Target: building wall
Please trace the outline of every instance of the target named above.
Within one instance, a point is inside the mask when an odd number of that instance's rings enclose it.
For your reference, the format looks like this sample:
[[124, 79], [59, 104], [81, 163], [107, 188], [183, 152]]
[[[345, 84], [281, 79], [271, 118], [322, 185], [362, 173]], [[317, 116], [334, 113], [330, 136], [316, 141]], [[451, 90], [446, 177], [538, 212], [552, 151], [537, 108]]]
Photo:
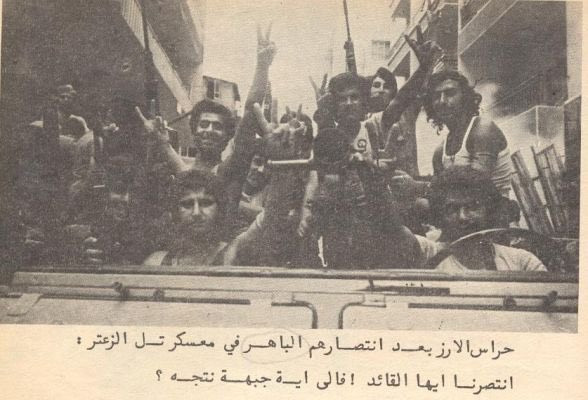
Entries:
[[571, 99], [581, 94], [582, 58], [582, 40], [578, 40], [582, 37], [583, 32], [582, 25], [582, 2], [576, 1], [566, 3], [567, 49], [567, 86], [568, 98]]
[[[4, 0], [3, 5], [3, 26], [4, 34], [2, 52], [2, 113], [1, 130], [9, 136], [16, 134], [18, 126], [38, 118], [40, 109], [48, 94], [59, 83], [72, 82], [79, 92], [78, 113], [83, 116], [102, 103], [106, 103], [116, 95], [144, 104], [144, 61], [142, 44], [123, 17], [121, 10], [122, 2], [106, 0], [69, 0], [66, 8], [62, 2], [52, 1], [39, 2], [31, 0]], [[170, 119], [178, 115], [178, 96], [170, 90], [162, 76], [158, 74], [160, 110], [163, 116]], [[189, 134], [188, 121], [184, 121], [174, 126], [183, 137]], [[187, 90], [183, 102], [184, 108], [191, 107]], [[13, 143], [7, 138], [3, 138], [2, 148], [10, 147]]]
[[[235, 114], [237, 111], [237, 100], [235, 90], [235, 83], [207, 76], [206, 75], [203, 79], [205, 89], [201, 96], [200, 100], [206, 97], [221, 103]], [[212, 89], [214, 84], [215, 91]]]
[[504, 132], [512, 152], [520, 150], [531, 173], [537, 175], [531, 145], [538, 151], [553, 143], [563, 161], [565, 156], [563, 106], [573, 93], [580, 94], [581, 58], [581, 3], [506, 1], [490, 0], [485, 9], [481, 9], [459, 33], [460, 69], [474, 82], [478, 82], [477, 89], [483, 96], [483, 110], [495, 119]]
[[[515, 150], [524, 146], [529, 154], [531, 144], [542, 147], [554, 143], [563, 156], [563, 122], [560, 112], [546, 108], [532, 110], [536, 105], [558, 107], [581, 92], [582, 2], [545, 2], [506, 0], [473, 0], [468, 2], [470, 15], [466, 25], [459, 28], [457, 22], [453, 20], [446, 24], [440, 24], [434, 33], [424, 32], [439, 42], [446, 40], [442, 47], [454, 50], [461, 69], [483, 96], [482, 109], [496, 120], [504, 129]], [[415, 121], [415, 133], [418, 151], [417, 156], [421, 176], [432, 173], [431, 157], [441, 140], [422, 112]], [[395, 73], [402, 75], [413, 72], [417, 64], [413, 57], [399, 51], [387, 62]], [[410, 3], [410, 13], [412, 21], [406, 32], [412, 32], [418, 13], [412, 0], [401, 0], [392, 4]], [[540, 120], [548, 114], [552, 120], [528, 125], [529, 115], [533, 115], [535, 120]], [[520, 114], [519, 122], [514, 118]], [[538, 129], [549, 130], [539, 133]], [[459, 15], [459, 19], [464, 19], [464, 15]]]

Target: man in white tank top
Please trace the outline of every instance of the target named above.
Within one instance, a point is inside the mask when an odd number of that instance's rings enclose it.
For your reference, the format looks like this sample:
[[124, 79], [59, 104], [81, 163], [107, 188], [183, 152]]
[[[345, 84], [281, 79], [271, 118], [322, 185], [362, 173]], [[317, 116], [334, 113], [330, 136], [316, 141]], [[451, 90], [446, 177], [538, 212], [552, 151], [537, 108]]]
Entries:
[[[444, 70], [431, 75], [423, 101], [423, 105], [429, 119], [438, 130], [446, 128], [448, 132], [444, 140], [437, 148], [433, 156], [433, 166], [435, 176], [446, 168], [456, 165], [470, 165], [474, 168], [489, 173], [493, 182], [502, 194], [507, 196], [510, 190], [510, 181], [512, 168], [507, 140], [500, 128], [491, 120], [479, 115], [479, 106], [482, 98], [469, 84], [464, 75], [454, 70]], [[422, 182], [417, 182], [404, 174], [399, 174], [394, 183], [398, 186], [404, 186], [420, 197], [425, 196], [429, 184]]]
[[447, 127], [448, 133], [442, 144], [436, 150], [433, 157], [433, 167], [436, 174], [452, 165], [470, 165], [475, 168], [489, 173], [496, 187], [504, 194], [508, 194], [510, 187], [511, 166], [507, 140], [503, 133], [492, 120], [479, 116], [479, 106], [482, 96], [475, 92], [463, 75], [456, 71], [442, 71], [432, 75], [424, 101], [424, 106], [429, 120], [439, 128]]

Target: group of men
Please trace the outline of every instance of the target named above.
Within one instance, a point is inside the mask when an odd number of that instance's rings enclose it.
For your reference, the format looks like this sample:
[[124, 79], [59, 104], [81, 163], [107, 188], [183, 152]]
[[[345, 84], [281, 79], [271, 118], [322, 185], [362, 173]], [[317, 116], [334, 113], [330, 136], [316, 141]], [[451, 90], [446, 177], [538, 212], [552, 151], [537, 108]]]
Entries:
[[[442, 50], [419, 33], [416, 40], [406, 38], [419, 62], [419, 68], [399, 90], [394, 75], [382, 67], [369, 79], [347, 71], [324, 81], [321, 87], [314, 85], [318, 107], [312, 121], [300, 108], [278, 118], [276, 101], [272, 103], [270, 119], [264, 109], [269, 70], [277, 50], [268, 33], [258, 32], [257, 61], [254, 78], [240, 120], [221, 104], [207, 99], [195, 104], [190, 116], [194, 158], [181, 157], [170, 144], [169, 129], [163, 117], [146, 114], [129, 102], [117, 101], [90, 124], [67, 109], [76, 93], [70, 84], [57, 89], [56, 114], [44, 113], [43, 120], [30, 125], [23, 137], [26, 149], [56, 148], [52, 153], [21, 155], [18, 190], [26, 201], [20, 205], [24, 223], [24, 260], [31, 262], [52, 259], [60, 262], [145, 264], [151, 266], [174, 265], [260, 265], [321, 268], [435, 268], [452, 273], [472, 269], [546, 271], [545, 266], [531, 253], [482, 240], [452, 245], [459, 238], [486, 229], [508, 226], [518, 215], [505, 219], [510, 175], [507, 140], [496, 124], [479, 115], [480, 97], [457, 70], [432, 71]], [[420, 181], [413, 161], [417, 143], [401, 128], [403, 111], [421, 103], [434, 127], [448, 131], [433, 157], [434, 179]], [[424, 226], [435, 226], [441, 233], [436, 241], [426, 236]], [[73, 164], [54, 167], [56, 160], [71, 159]], [[51, 145], [50, 124], [58, 134]]]

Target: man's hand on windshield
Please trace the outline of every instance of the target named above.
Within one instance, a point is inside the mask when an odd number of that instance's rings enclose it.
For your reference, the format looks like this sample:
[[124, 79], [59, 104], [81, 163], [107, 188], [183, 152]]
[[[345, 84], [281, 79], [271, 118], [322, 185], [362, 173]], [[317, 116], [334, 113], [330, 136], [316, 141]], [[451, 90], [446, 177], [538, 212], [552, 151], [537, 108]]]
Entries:
[[96, 238], [92, 232], [92, 228], [90, 225], [82, 224], [72, 224], [65, 227], [65, 232], [72, 247], [72, 258], [79, 260], [84, 263], [97, 264], [104, 264], [106, 261], [105, 253], [103, 244]]
[[99, 241], [96, 237], [91, 236], [86, 238], [83, 242], [83, 261], [92, 264], [104, 264], [106, 261], [105, 253]]

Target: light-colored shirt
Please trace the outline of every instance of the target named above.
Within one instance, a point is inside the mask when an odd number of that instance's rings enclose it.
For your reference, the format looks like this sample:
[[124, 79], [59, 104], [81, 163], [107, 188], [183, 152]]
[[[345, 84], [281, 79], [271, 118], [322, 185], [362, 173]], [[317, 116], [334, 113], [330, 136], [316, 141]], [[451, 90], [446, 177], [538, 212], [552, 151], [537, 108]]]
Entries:
[[[547, 271], [547, 269], [537, 257], [528, 251], [511, 247], [504, 246], [497, 244], [493, 244], [495, 252], [494, 262], [498, 271]], [[433, 241], [423, 236], [415, 235], [419, 243], [424, 260], [429, 260], [441, 251], [448, 247], [447, 243]], [[448, 255], [436, 268], [436, 270], [448, 273], [458, 273], [470, 270], [458, 261], [453, 255]]]

